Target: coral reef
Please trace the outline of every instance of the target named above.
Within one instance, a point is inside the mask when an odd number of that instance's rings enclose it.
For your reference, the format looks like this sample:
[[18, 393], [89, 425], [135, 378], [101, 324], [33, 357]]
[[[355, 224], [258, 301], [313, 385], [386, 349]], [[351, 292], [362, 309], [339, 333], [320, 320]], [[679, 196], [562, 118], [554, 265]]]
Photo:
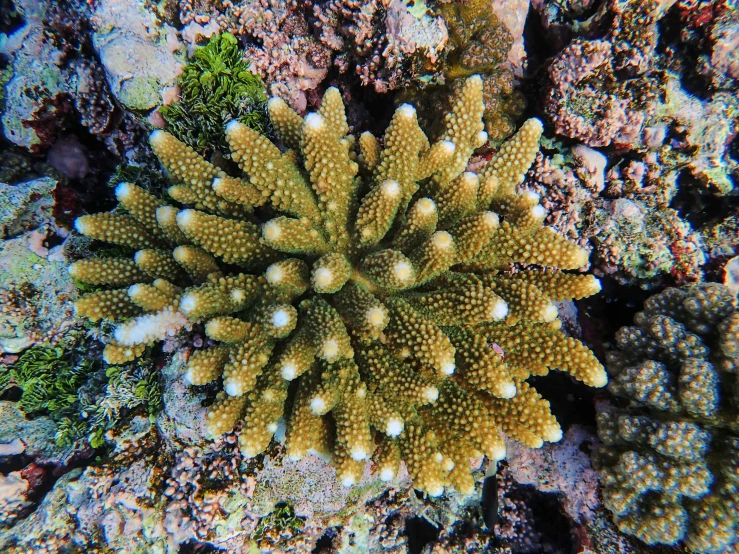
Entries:
[[314, 4], [313, 11], [321, 42], [337, 54], [333, 62], [343, 73], [352, 67], [364, 85], [373, 87], [377, 92], [384, 93], [399, 88], [415, 78], [427, 78], [438, 71], [442, 53], [447, 45], [449, 35], [444, 18], [431, 12], [423, 1], [416, 3], [403, 0], [374, 0], [367, 2], [359, 2], [355, 0], [331, 0]]
[[[444, 62], [437, 77], [417, 79], [418, 84], [403, 91], [398, 97], [401, 102], [412, 102], [418, 106], [420, 123], [435, 135], [440, 121], [436, 114], [448, 111], [450, 99], [464, 86], [465, 79], [474, 73], [482, 77], [485, 109], [483, 116], [488, 139], [496, 144], [512, 134], [515, 129], [514, 120], [522, 114], [525, 99], [515, 87], [514, 73], [507, 60], [513, 44], [513, 37], [506, 26], [497, 17], [493, 4], [483, 0], [475, 0], [470, 2], [453, 2], [439, 4], [439, 11], [449, 28], [449, 44], [444, 53]], [[437, 82], [445, 83], [445, 86], [432, 86]]]
[[27, 350], [7, 368], [0, 368], [0, 393], [14, 386], [22, 390], [17, 406], [29, 417], [36, 417], [42, 414], [47, 415], [56, 423], [56, 443], [60, 446], [71, 446], [78, 441], [87, 441], [94, 449], [102, 445], [104, 433], [118, 423], [123, 414], [141, 406], [145, 407], [153, 417], [161, 407], [161, 392], [156, 374], [143, 363], [135, 367], [110, 367], [105, 371], [91, 359], [81, 357], [81, 352], [77, 351], [75, 356], [61, 348], [43, 348], [35, 347]]
[[[309, 552], [374, 553], [733, 552], [739, 550], [738, 290], [739, 286], [739, 11], [734, 0], [142, 0], [0, 0], [0, 445], [0, 552], [83, 552]], [[610, 382], [610, 394], [591, 389]]]
[[566, 432], [562, 442], [549, 445], [537, 450], [527, 449], [513, 442], [508, 443], [508, 471], [514, 480], [521, 485], [534, 485], [539, 492], [562, 494], [562, 508], [574, 522], [585, 522], [590, 520], [600, 504], [598, 497], [598, 480], [597, 473], [591, 466], [589, 453], [584, 447], [597, 444], [597, 439], [591, 432], [579, 425], [573, 425]]
[[223, 129], [226, 123], [233, 119], [264, 133], [267, 127], [266, 104], [267, 98], [261, 79], [248, 71], [249, 63], [244, 60], [236, 38], [228, 33], [213, 36], [206, 47], [196, 49], [177, 81], [180, 92], [176, 102], [164, 106], [159, 110], [166, 123], [166, 130], [178, 139], [202, 154], [214, 151], [227, 152], [227, 145]]
[[32, 504], [27, 498], [27, 494], [30, 486], [27, 480], [23, 478], [21, 472], [20, 471], [10, 472], [7, 476], [0, 474], [0, 527], [5, 527], [10, 526], [18, 519], [24, 516], [24, 512], [29, 510]]
[[63, 6], [52, 2], [20, 1], [15, 4], [25, 23], [8, 37], [4, 50], [12, 58], [8, 70], [12, 76], [5, 86], [6, 97], [10, 99], [2, 113], [2, 126], [5, 137], [14, 144], [37, 151], [49, 147], [71, 114], [78, 116], [79, 122], [93, 134], [103, 134], [111, 130], [116, 116], [116, 106], [97, 59], [90, 52], [92, 48], [87, 16], [75, 13], [75, 5]]
[[178, 18], [186, 26], [183, 36], [209, 36], [215, 32], [227, 31], [246, 41], [246, 57], [254, 63], [254, 68], [268, 85], [270, 93], [282, 97], [301, 114], [307, 109], [310, 95], [327, 76], [331, 67], [337, 68], [339, 73], [358, 76], [363, 84], [383, 93], [403, 86], [413, 78], [437, 72], [448, 37], [447, 29], [442, 17], [433, 14], [423, 2], [414, 3], [403, 0], [375, 0], [364, 2], [353, 0], [327, 0], [319, 2], [256, 0], [218, 7], [212, 2], [178, 1]]
[[95, 3], [90, 19], [92, 42], [98, 56], [111, 92], [120, 103], [132, 110], [148, 110], [161, 104], [163, 92], [173, 86], [183, 67], [184, 49], [177, 38], [175, 29], [166, 23], [157, 26], [153, 25], [152, 17], [136, 3], [117, 0], [102, 0]]
[[65, 337], [79, 326], [73, 322], [72, 303], [77, 298], [77, 291], [71, 279], [63, 272], [67, 262], [62, 245], [47, 248], [47, 240], [65, 238], [69, 232], [58, 226], [55, 218], [58, 208], [53, 196], [59, 193], [59, 184], [51, 178], [40, 178], [12, 185], [0, 184], [0, 229], [4, 240], [0, 240], [0, 348], [4, 353], [15, 354], [33, 345], [55, 345], [71, 342]]
[[308, 94], [316, 89], [327, 76], [332, 63], [332, 50], [323, 44], [310, 27], [306, 12], [313, 11], [309, 5], [305, 10], [302, 1], [252, 0], [237, 3], [195, 2], [189, 0], [182, 0], [176, 3], [176, 19], [186, 25], [182, 33], [184, 41], [194, 43], [202, 38], [225, 32], [230, 33], [245, 43], [244, 55], [252, 65], [252, 70], [261, 76], [267, 85], [270, 95], [279, 95], [298, 111], [304, 112], [308, 105]]
[[605, 146], [615, 143], [619, 145], [630, 145], [639, 139], [646, 115], [654, 111], [654, 105], [644, 105], [656, 93], [647, 87], [653, 83], [648, 79], [639, 80], [640, 89], [634, 90], [634, 81], [621, 82], [616, 78], [611, 43], [604, 40], [585, 41], [578, 39], [569, 44], [553, 61], [548, 68], [549, 78], [553, 85], [549, 92], [545, 105], [545, 111], [552, 122], [557, 133], [572, 138], [578, 138], [589, 146]]
[[549, 214], [546, 222], [594, 253], [591, 259], [596, 276], [611, 276], [619, 283], [651, 288], [667, 283], [680, 285], [716, 277], [724, 256], [733, 254], [732, 205], [738, 165], [731, 147], [739, 129], [738, 98], [717, 82], [706, 79], [711, 64], [723, 72], [732, 62], [722, 54], [710, 63], [712, 48], [720, 46], [725, 29], [730, 29], [734, 11], [725, 3], [603, 1], [568, 3], [539, 1], [534, 3], [550, 39], [562, 48], [546, 66], [550, 85], [541, 97], [545, 114], [557, 134], [576, 141], [565, 145], [546, 138], [544, 152], [536, 159], [525, 188], [540, 194]]
[[[228, 433], [214, 441], [206, 441], [198, 426], [204, 428], [206, 392], [181, 386], [185, 351], [174, 354], [171, 363], [161, 369], [161, 377], [167, 388], [162, 399], [164, 406], [153, 421], [139, 412], [104, 433], [108, 453], [82, 469], [70, 471], [69, 465], [81, 451], [60, 450], [55, 441], [55, 426], [45, 415], [27, 421], [15, 402], [0, 402], [0, 437], [12, 442], [0, 445], [0, 457], [22, 453], [33, 460], [21, 473], [22, 478], [40, 465], [58, 477], [49, 493], [32, 485], [33, 511], [8, 529], [0, 529], [0, 549], [4, 552], [37, 552], [44, 543], [51, 553], [80, 548], [89, 551], [104, 546], [110, 551], [172, 552], [197, 542], [234, 553], [254, 552], [258, 542], [284, 552], [309, 552], [329, 528], [360, 543], [359, 551], [372, 552], [371, 546], [363, 550], [361, 545], [391, 540], [380, 532], [380, 523], [398, 512], [413, 513], [408, 500], [408, 478], [401, 480], [402, 491], [390, 491], [398, 500], [392, 504], [376, 498], [388, 484], [370, 476], [368, 467], [358, 487], [346, 488], [337, 480], [335, 469], [313, 455], [296, 462], [286, 457], [284, 447], [277, 445], [259, 460], [244, 460], [239, 451], [237, 433]], [[8, 516], [27, 515], [19, 496], [8, 498]], [[364, 521], [378, 522], [368, 537], [360, 536]], [[334, 545], [345, 539], [336, 536]]]
[[679, 285], [701, 279], [708, 255], [704, 237], [692, 228], [670, 204], [676, 193], [680, 169], [660, 157], [665, 153], [649, 153], [620, 163], [606, 171], [607, 158], [601, 153], [582, 144], [566, 147], [560, 143], [547, 139], [543, 150], [537, 157], [522, 188], [540, 195], [542, 204], [548, 213], [545, 223], [592, 252], [591, 262], [596, 276], [609, 276], [624, 284], [637, 283], [644, 288], [655, 287], [668, 278]]
[[[575, 269], [587, 263], [587, 253], [540, 224], [545, 215], [536, 195], [514, 193], [538, 149], [541, 123], [530, 119], [477, 174], [464, 171], [472, 151], [487, 141], [482, 122], [483, 81], [475, 75], [467, 80], [445, 118], [443, 139], [430, 146], [410, 105], [400, 106], [385, 133], [384, 147], [368, 132], [356, 140], [349, 133], [338, 89], [328, 89], [319, 112], [301, 118], [279, 97], [268, 102], [272, 123], [289, 151], [284, 153], [250, 127], [231, 121], [226, 131], [233, 158], [248, 178], [230, 177], [163, 130], [151, 135], [152, 148], [177, 184], [168, 189], [170, 197], [193, 207], [178, 211], [134, 184], [119, 184], [115, 194], [129, 214], [105, 213], [77, 218], [76, 229], [86, 236], [139, 250], [133, 258], [95, 258], [74, 263], [69, 272], [81, 282], [118, 287], [87, 294], [76, 302], [77, 313], [92, 320], [132, 318], [118, 326], [103, 355], [110, 364], [134, 358], [149, 345], [203, 321], [207, 337], [220, 344], [197, 350], [190, 358], [185, 377], [195, 386], [222, 379], [223, 389], [207, 414], [209, 433], [219, 435], [245, 419], [239, 439], [242, 454], [253, 458], [268, 446], [284, 414], [290, 380], [299, 381], [287, 426], [287, 454], [298, 460], [309, 452], [333, 456], [341, 482], [356, 484], [370, 455], [383, 478], [393, 480], [403, 459], [416, 487], [438, 496], [447, 485], [466, 494], [474, 488], [466, 458], [483, 453], [497, 460], [506, 454], [500, 431], [533, 448], [562, 437], [548, 403], [524, 380], [557, 368], [592, 386], [604, 386], [607, 375], [586, 347], [561, 333], [553, 300], [587, 297], [600, 289], [594, 278], [547, 269], [505, 272], [517, 262], [552, 268]], [[263, 223], [254, 210], [268, 202], [280, 215]], [[251, 269], [253, 273], [227, 272], [228, 267]]]
[[[728, 194], [734, 186], [730, 175], [737, 171], [737, 164], [728, 153], [728, 145], [739, 129], [739, 106], [735, 96], [717, 87], [714, 93], [701, 98], [688, 91], [681, 81], [692, 68], [681, 68], [674, 53], [685, 48], [685, 44], [668, 36], [669, 46], [657, 49], [660, 36], [658, 24], [672, 3], [648, 2], [618, 2], [613, 0], [606, 3], [613, 18], [606, 29], [602, 29], [603, 38], [576, 38], [551, 61], [548, 68], [550, 85], [544, 100], [544, 110], [558, 134], [579, 140], [591, 147], [609, 146], [640, 151], [658, 151], [667, 165], [687, 165], [683, 172], [690, 175], [700, 189], [717, 194]], [[723, 29], [731, 26], [722, 20], [716, 27]], [[685, 8], [681, 3], [674, 10]], [[725, 17], [732, 17], [730, 9]], [[721, 67], [717, 61], [712, 67]]]
[[595, 0], [582, 0], [562, 2], [555, 0], [532, 0], [533, 13], [538, 13], [543, 28], [548, 40], [559, 50], [571, 42], [574, 37], [593, 38], [602, 33], [607, 23], [608, 2]]
[[647, 300], [642, 311], [634, 317], [635, 326], [622, 328], [616, 335], [616, 350], [607, 353], [607, 367], [612, 379], [608, 389], [625, 402], [599, 408], [598, 431], [603, 443], [595, 460], [602, 474], [604, 503], [613, 513], [615, 522], [622, 531], [649, 543], [675, 544], [681, 541], [693, 552], [710, 553], [727, 552], [736, 547], [737, 508], [739, 500], [739, 431], [737, 412], [738, 392], [736, 375], [739, 364], [739, 315], [735, 294], [724, 285], [705, 283], [682, 288], [669, 288]]
[[56, 180], [49, 178], [41, 178], [21, 183], [10, 185], [0, 181], [0, 239], [4, 240], [18, 236], [31, 228], [36, 228], [52, 218], [53, 214], [54, 200], [52, 194], [57, 184]]

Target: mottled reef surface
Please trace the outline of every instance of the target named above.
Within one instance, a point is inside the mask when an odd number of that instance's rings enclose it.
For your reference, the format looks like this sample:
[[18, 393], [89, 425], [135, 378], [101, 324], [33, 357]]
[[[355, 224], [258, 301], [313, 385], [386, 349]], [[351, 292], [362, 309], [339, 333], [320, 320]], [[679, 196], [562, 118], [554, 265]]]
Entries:
[[739, 5], [728, 0], [0, 0], [0, 551], [12, 553], [284, 553], [739, 553]]

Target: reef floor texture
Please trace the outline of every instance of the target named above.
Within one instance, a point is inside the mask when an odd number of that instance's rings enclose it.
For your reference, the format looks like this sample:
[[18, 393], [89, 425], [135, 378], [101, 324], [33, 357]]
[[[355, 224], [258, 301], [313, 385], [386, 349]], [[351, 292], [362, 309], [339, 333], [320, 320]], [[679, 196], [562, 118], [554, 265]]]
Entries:
[[138, 554], [270, 553], [739, 554], [739, 2], [725, 0], [0, 0], [0, 552], [11, 554], [119, 553]]

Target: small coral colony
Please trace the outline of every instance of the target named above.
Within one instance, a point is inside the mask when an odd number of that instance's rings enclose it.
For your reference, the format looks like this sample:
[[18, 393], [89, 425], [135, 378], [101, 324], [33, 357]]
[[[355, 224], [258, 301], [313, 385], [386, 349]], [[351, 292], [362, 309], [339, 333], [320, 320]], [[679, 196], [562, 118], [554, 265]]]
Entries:
[[[239, 121], [228, 124], [225, 131], [232, 158], [242, 172], [229, 176], [164, 130], [151, 133], [150, 144], [172, 181], [166, 202], [133, 183], [120, 183], [116, 190], [119, 210], [77, 218], [75, 228], [88, 237], [137, 250], [133, 257], [91, 258], [74, 263], [68, 270], [79, 281], [108, 288], [82, 296], [75, 305], [78, 313], [92, 320], [131, 318], [117, 326], [103, 356], [108, 363], [122, 363], [140, 356], [147, 346], [201, 322], [212, 345], [195, 351], [187, 362], [186, 381], [196, 386], [222, 379], [223, 389], [207, 413], [207, 432], [216, 437], [244, 421], [239, 440], [242, 453], [250, 458], [264, 451], [285, 419], [287, 454], [297, 460], [309, 452], [332, 458], [342, 484], [358, 482], [368, 457], [383, 479], [392, 481], [404, 461], [415, 487], [437, 497], [447, 486], [468, 495], [475, 489], [468, 458], [484, 454], [496, 461], [506, 456], [502, 433], [534, 448], [563, 437], [549, 404], [525, 379], [559, 368], [588, 385], [602, 388], [608, 380], [604, 369], [588, 348], [562, 332], [555, 301], [578, 299], [597, 293], [601, 285], [593, 276], [569, 272], [587, 264], [587, 252], [541, 224], [546, 214], [536, 194], [515, 192], [537, 153], [543, 124], [531, 118], [476, 172], [465, 171], [472, 153], [486, 142], [482, 80], [472, 75], [455, 96], [438, 141], [431, 143], [419, 126], [414, 106], [403, 104], [395, 111], [382, 141], [368, 132], [351, 136], [339, 90], [328, 88], [319, 110], [302, 118], [278, 97], [268, 101], [269, 114], [284, 149]], [[290, 382], [298, 381], [294, 399], [287, 403]]]

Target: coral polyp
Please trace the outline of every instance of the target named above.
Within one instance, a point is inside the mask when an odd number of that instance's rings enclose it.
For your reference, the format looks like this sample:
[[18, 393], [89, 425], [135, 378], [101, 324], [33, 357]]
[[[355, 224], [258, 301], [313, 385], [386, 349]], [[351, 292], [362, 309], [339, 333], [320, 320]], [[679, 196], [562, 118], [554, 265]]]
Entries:
[[587, 252], [542, 225], [545, 214], [536, 194], [515, 192], [538, 151], [542, 124], [532, 118], [477, 172], [466, 171], [471, 154], [486, 141], [482, 79], [473, 75], [461, 87], [443, 121], [441, 136], [432, 144], [418, 125], [415, 109], [406, 103], [396, 110], [382, 140], [369, 133], [350, 135], [339, 90], [327, 89], [320, 110], [303, 118], [277, 97], [267, 103], [271, 119], [286, 151], [240, 122], [230, 122], [225, 131], [232, 158], [244, 175], [231, 176], [164, 131], [153, 132], [149, 143], [175, 183], [167, 193], [186, 209], [171, 206], [133, 183], [120, 184], [116, 192], [122, 210], [78, 218], [75, 228], [88, 237], [138, 249], [134, 259], [99, 258], [74, 263], [69, 269], [78, 281], [114, 287], [85, 295], [76, 303], [78, 313], [91, 319], [122, 319], [104, 353], [107, 362], [118, 363], [135, 358], [146, 346], [199, 323], [215, 344], [196, 350], [189, 358], [185, 378], [194, 386], [222, 380], [223, 388], [208, 413], [207, 430], [216, 437], [244, 421], [239, 440], [242, 455], [252, 457], [266, 449], [284, 417], [288, 456], [298, 459], [309, 453], [330, 456], [344, 485], [357, 482], [368, 458], [384, 480], [394, 479], [403, 460], [417, 488], [437, 496], [448, 486], [468, 495], [475, 488], [468, 459], [482, 454], [497, 460], [505, 456], [503, 433], [533, 448], [563, 436], [548, 402], [525, 381], [554, 367], [593, 387], [607, 384], [604, 368], [584, 345], [562, 333], [553, 302], [590, 296], [601, 288], [594, 276], [564, 272], [587, 264]]

